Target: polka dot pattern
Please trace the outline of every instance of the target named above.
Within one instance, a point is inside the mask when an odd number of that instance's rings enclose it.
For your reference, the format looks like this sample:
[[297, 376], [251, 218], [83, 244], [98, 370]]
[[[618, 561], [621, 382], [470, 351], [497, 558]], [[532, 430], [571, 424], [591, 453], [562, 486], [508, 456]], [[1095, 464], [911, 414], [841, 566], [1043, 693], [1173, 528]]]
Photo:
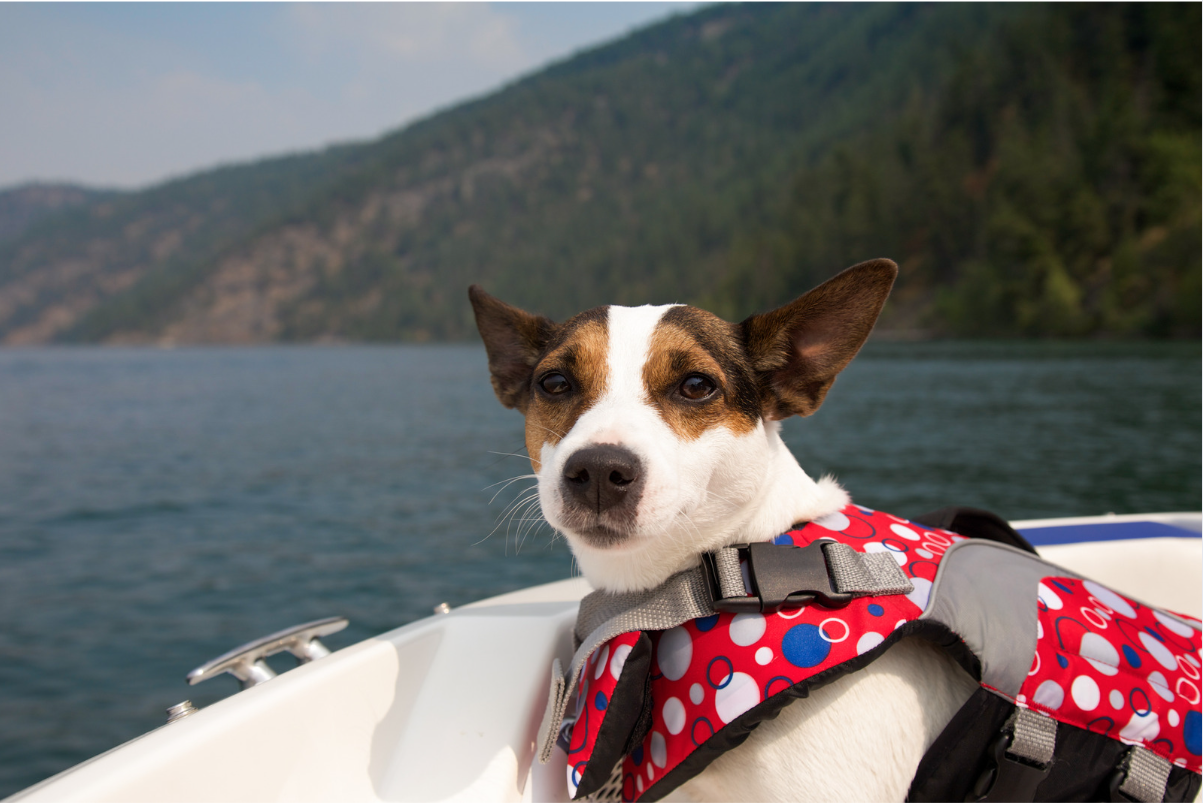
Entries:
[[[655, 763], [656, 778], [668, 774], [708, 738], [773, 695], [881, 644], [898, 623], [914, 621], [923, 609], [906, 595], [857, 599], [838, 611], [813, 605], [769, 615], [724, 613], [690, 622], [662, 633], [649, 633], [653, 640], [652, 689], [652, 725], [642, 746], [625, 759], [623, 774], [632, 781], [624, 786], [624, 799], [636, 800], [654, 785], [647, 775], [650, 757], [663, 756], [665, 764]], [[889, 551], [910, 576], [919, 576], [923, 603], [942, 552], [962, 537], [850, 505], [840, 512], [778, 537], [777, 543], [805, 546], [821, 538], [846, 543], [858, 551]], [[642, 791], [634, 781], [639, 777], [647, 780]], [[916, 549], [923, 548], [929, 556], [916, 558]], [[908, 570], [914, 556], [915, 572]]]
[[1200, 673], [1194, 662], [1203, 644], [1199, 631], [1160, 611], [1148, 608], [1096, 583], [1064, 577], [1044, 577], [1035, 590], [1038, 610], [1037, 647], [1032, 669], [1021, 689], [1031, 708], [1041, 710], [1064, 723], [1142, 745], [1175, 763], [1199, 773], [1201, 766], [1199, 741]]
[[[860, 552], [889, 552], [916, 587], [912, 594], [854, 599], [847, 607], [834, 610], [812, 605], [768, 615], [719, 613], [661, 632], [652, 632], [651, 725], [645, 739], [623, 762], [623, 800], [636, 801], [712, 736], [774, 695], [880, 646], [896, 629], [916, 620], [927, 606], [941, 558], [962, 536], [850, 505], [838, 513], [777, 537], [774, 542], [802, 547], [824, 538], [846, 544]], [[1094, 583], [1052, 576], [1042, 578], [1031, 599], [1038, 609], [1037, 651], [1016, 703], [1046, 712], [1059, 721], [1143, 745], [1198, 773], [1200, 766], [1200, 632]], [[582, 675], [569, 757], [570, 793], [582, 777], [620, 672], [598, 671], [591, 662]], [[620, 670], [639, 633], [619, 635], [604, 648]]]

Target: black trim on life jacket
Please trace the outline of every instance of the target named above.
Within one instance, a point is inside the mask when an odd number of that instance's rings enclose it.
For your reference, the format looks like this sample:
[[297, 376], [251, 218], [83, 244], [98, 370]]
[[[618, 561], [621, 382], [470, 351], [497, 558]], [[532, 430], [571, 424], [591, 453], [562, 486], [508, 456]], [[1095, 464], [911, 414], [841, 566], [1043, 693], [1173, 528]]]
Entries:
[[[652, 660], [652, 641], [645, 631], [639, 637], [627, 658], [610, 700], [640, 699], [643, 704], [639, 706], [618, 706], [606, 715], [603, 721], [585, 772], [578, 786], [577, 797], [583, 797], [599, 790], [606, 784], [615, 765], [640, 743], [650, 724], [650, 671]], [[575, 763], [570, 753], [568, 762], [570, 768]], [[633, 741], [637, 732], [639, 742]], [[586, 708], [591, 703], [586, 699]]]
[[967, 537], [980, 538], [1006, 544], [1034, 554], [1038, 554], [1033, 545], [1002, 518], [991, 512], [975, 508], [956, 506], [949, 506], [914, 517], [909, 519], [916, 523], [948, 530]]
[[761, 723], [776, 718], [784, 707], [794, 700], [808, 697], [810, 692], [868, 665], [904, 637], [919, 636], [942, 648], [976, 679], [981, 680], [980, 662], [959, 637], [943, 623], [921, 619], [911, 621], [897, 628], [880, 644], [853, 659], [832, 667], [773, 695], [727, 724], [708, 738], [694, 738], [699, 747], [640, 797], [641, 803], [657, 801], [700, 773], [721, 754], [742, 744]]
[[[927, 751], [917, 769], [906, 800], [914, 802], [976, 799], [971, 794], [975, 783], [989, 767], [992, 758], [990, 747], [1016, 707], [1009, 700], [985, 688], [980, 688], [966, 702]], [[1036, 800], [1112, 801], [1111, 780], [1129, 746], [1104, 734], [1092, 732], [1061, 722], [1057, 727], [1055, 760], [1047, 777], [1036, 789]], [[1185, 768], [1176, 766], [1170, 771], [1164, 801], [1192, 801], [1200, 789], [1201, 776]]]

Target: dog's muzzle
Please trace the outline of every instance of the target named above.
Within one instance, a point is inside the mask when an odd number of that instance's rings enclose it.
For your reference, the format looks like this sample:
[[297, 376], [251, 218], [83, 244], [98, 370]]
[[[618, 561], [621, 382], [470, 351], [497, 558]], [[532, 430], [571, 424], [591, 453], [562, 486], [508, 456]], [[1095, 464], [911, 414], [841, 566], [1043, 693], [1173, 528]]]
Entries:
[[577, 533], [598, 544], [614, 543], [624, 538], [635, 521], [638, 504], [644, 485], [644, 475], [642, 463], [638, 456], [622, 446], [605, 444], [586, 447], [573, 454], [565, 463], [561, 479], [562, 494], [565, 504], [566, 523]]

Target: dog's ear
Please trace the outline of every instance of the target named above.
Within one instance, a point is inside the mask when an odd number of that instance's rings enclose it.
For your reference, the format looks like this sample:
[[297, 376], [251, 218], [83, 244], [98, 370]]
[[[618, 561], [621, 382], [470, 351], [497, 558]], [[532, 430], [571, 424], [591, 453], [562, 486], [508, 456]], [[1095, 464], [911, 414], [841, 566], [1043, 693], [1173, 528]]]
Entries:
[[525, 414], [529, 398], [529, 390], [532, 371], [550, 338], [555, 326], [550, 319], [525, 312], [488, 294], [478, 284], [469, 287], [469, 297], [473, 307], [478, 329], [486, 347], [492, 383], [497, 397], [505, 407], [518, 409]]
[[775, 310], [748, 318], [740, 324], [751, 363], [759, 378], [765, 418], [780, 420], [795, 415], [810, 415], [818, 409], [836, 376], [852, 359], [870, 334], [897, 275], [897, 265], [888, 259], [877, 259], [851, 267], [792, 302]]

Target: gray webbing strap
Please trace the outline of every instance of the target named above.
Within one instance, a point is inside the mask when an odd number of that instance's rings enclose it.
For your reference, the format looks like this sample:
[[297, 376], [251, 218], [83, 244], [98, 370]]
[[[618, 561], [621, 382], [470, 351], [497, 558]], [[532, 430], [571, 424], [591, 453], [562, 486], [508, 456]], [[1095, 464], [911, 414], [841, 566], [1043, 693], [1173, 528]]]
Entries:
[[861, 553], [842, 543], [833, 542], [824, 544], [823, 551], [828, 563], [828, 567], [837, 591], [841, 593], [851, 593], [855, 596], [876, 596], [912, 593], [914, 586], [890, 553]]
[[723, 548], [714, 552], [716, 572], [722, 598], [730, 598], [743, 596], [749, 591], [745, 586], [740, 565], [738, 549], [733, 548]]
[[[651, 590], [618, 594], [596, 591], [582, 598], [574, 631], [575, 655], [566, 676], [558, 659], [553, 662], [548, 701], [538, 736], [540, 763], [549, 760], [569, 702], [573, 695], [583, 667], [591, 654], [611, 639], [621, 634], [641, 630], [668, 630], [690, 620], [711, 615], [713, 611], [705, 574], [700, 566], [672, 575], [663, 585]], [[889, 553], [861, 553], [836, 542], [824, 542], [824, 550], [830, 575], [837, 591], [858, 596], [875, 596], [910, 593], [913, 585]], [[714, 553], [722, 598], [743, 597], [749, 592], [745, 587], [737, 548], [723, 548]]]
[[1159, 803], [1164, 799], [1167, 785], [1172, 766], [1168, 760], [1141, 746], [1133, 746], [1128, 750], [1119, 767], [1125, 771], [1126, 777], [1118, 789], [1132, 799], [1141, 803]]
[[583, 666], [593, 652], [611, 639], [624, 633], [645, 630], [668, 630], [692, 619], [711, 615], [710, 598], [702, 569], [698, 567], [675, 574], [657, 589], [623, 594], [593, 592], [581, 601], [576, 628], [577, 639], [582, 642], [576, 651], [566, 677], [558, 659], [553, 660], [552, 677], [547, 706], [538, 733], [539, 759], [542, 764], [549, 760], [569, 702], [576, 688]]
[[1056, 743], [1056, 734], [1057, 722], [1050, 717], [1025, 708], [1017, 708], [1003, 728], [1012, 732], [1011, 742], [1006, 751], [1008, 755], [1018, 757], [1042, 767], [1048, 767], [1053, 759]]

